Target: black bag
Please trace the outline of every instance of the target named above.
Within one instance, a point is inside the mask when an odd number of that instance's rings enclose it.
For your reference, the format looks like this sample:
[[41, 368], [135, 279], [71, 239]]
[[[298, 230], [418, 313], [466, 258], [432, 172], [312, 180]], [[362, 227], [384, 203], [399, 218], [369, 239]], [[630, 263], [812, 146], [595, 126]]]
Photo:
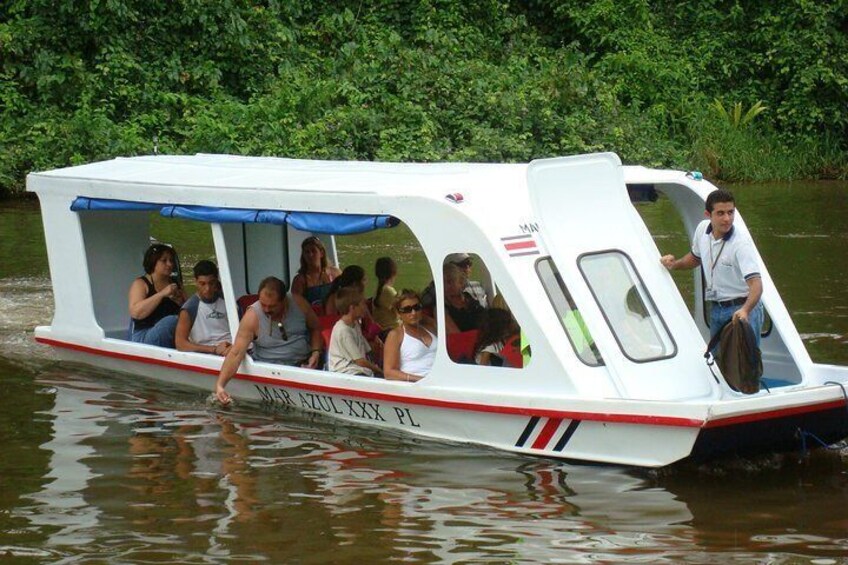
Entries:
[[705, 356], [708, 360], [708, 364], [712, 364], [709, 360], [711, 352], [718, 346], [716, 353], [716, 361], [727, 383], [733, 390], [747, 394], [754, 394], [759, 391], [760, 379], [763, 373], [761, 352], [756, 343], [756, 337], [753, 329], [747, 321], [735, 319], [725, 324], [722, 328], [710, 341]]

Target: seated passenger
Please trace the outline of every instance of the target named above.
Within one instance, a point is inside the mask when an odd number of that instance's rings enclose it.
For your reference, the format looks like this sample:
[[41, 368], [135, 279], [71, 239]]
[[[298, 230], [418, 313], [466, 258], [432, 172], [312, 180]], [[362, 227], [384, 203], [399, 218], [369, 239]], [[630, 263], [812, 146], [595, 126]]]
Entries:
[[486, 291], [480, 282], [471, 279], [472, 274], [473, 262], [470, 256], [465, 253], [456, 253], [447, 255], [446, 262], [457, 266], [464, 273], [466, 282], [463, 288], [463, 292], [467, 293], [477, 301], [483, 309], [488, 306]]
[[392, 329], [399, 325], [400, 321], [394, 309], [394, 303], [397, 296], [397, 292], [392, 285], [397, 275], [397, 265], [390, 257], [381, 257], [376, 260], [375, 267], [375, 274], [378, 280], [377, 288], [373, 300], [373, 317], [375, 321], [384, 331]]
[[506, 310], [493, 308], [484, 312], [481, 323], [480, 332], [475, 349], [475, 362], [479, 365], [504, 366], [505, 364], [502, 354], [506, 340], [513, 336], [517, 336], [520, 330], [512, 315]]
[[143, 258], [143, 267], [146, 274], [134, 280], [129, 289], [128, 296], [129, 313], [133, 321], [131, 341], [157, 346], [173, 348], [175, 331], [181, 306], [185, 300], [185, 296], [178, 283], [171, 279], [175, 264], [175, 252], [170, 246], [163, 244], [153, 244], [146, 251]]
[[196, 264], [193, 270], [196, 286], [196, 293], [184, 303], [180, 312], [175, 335], [175, 343], [178, 350], [213, 354], [223, 356], [227, 354], [231, 346], [231, 336], [226, 308], [220, 286], [218, 268], [212, 261], [202, 260]]
[[467, 281], [465, 273], [458, 267], [451, 262], [444, 265], [445, 319], [447, 333], [463, 332], [479, 328], [482, 316], [485, 310], [473, 296], [464, 290]]
[[[341, 312], [337, 311], [336, 302], [338, 291], [343, 288], [355, 288], [364, 294], [366, 279], [365, 271], [360, 266], [350, 265], [344, 269], [340, 275], [333, 281], [330, 291], [324, 304], [324, 311], [326, 316], [340, 316]], [[362, 332], [376, 355], [381, 355], [383, 343], [380, 337], [382, 329], [374, 320], [367, 308], [360, 321]]]
[[267, 277], [260, 282], [258, 301], [249, 307], [242, 319], [234, 342], [221, 367], [215, 390], [217, 399], [223, 404], [228, 404], [231, 399], [225, 388], [227, 383], [236, 373], [252, 342], [254, 347], [253, 358], [258, 361], [311, 368], [318, 368], [322, 350], [322, 340], [318, 319], [311, 307], [302, 296], [286, 293], [285, 283], [275, 277]]
[[[449, 255], [445, 258], [443, 266], [451, 264], [456, 266], [465, 273], [466, 281], [463, 291], [470, 295], [485, 309], [488, 305], [487, 295], [484, 288], [480, 282], [471, 280], [471, 275], [473, 264], [471, 257], [465, 253], [454, 253]], [[432, 280], [429, 285], [424, 289], [422, 296], [422, 304], [427, 308], [433, 309], [436, 303], [435, 288], [434, 282]]]
[[402, 323], [387, 335], [385, 347], [383, 368], [386, 379], [415, 382], [428, 374], [434, 361], [437, 348], [436, 326], [433, 319], [423, 316], [420, 298], [415, 291], [404, 289], [395, 301], [395, 309]]
[[345, 268], [338, 277], [334, 279], [324, 299], [323, 304], [325, 315], [341, 315], [336, 306], [336, 296], [340, 288], [353, 287], [357, 288], [364, 293], [366, 282], [366, 277], [364, 269], [357, 265], [350, 265]]
[[321, 240], [314, 235], [305, 239], [301, 245], [300, 269], [292, 281], [291, 293], [304, 297], [308, 303], [317, 305], [323, 302], [329, 292], [331, 283], [340, 274], [340, 270], [336, 267], [328, 264], [326, 250]]
[[361, 331], [360, 322], [367, 311], [367, 307], [363, 294], [357, 287], [344, 287], [337, 292], [336, 303], [339, 309], [343, 314], [333, 327], [328, 350], [329, 366], [330, 371], [357, 375], [372, 376], [376, 374], [383, 374], [381, 368], [368, 359], [368, 353], [372, 350]]

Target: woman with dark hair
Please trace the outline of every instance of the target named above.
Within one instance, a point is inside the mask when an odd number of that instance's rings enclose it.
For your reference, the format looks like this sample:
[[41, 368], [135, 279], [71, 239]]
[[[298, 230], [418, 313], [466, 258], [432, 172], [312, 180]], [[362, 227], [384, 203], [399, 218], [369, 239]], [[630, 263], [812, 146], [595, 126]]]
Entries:
[[506, 342], [510, 337], [519, 336], [520, 329], [509, 311], [497, 308], [493, 308], [483, 312], [480, 329], [480, 333], [475, 346], [474, 353], [475, 363], [479, 365], [504, 366], [505, 360], [502, 353]]
[[181, 305], [185, 302], [185, 296], [177, 281], [171, 279], [177, 258], [172, 247], [158, 243], [150, 246], [145, 253], [143, 260], [144, 275], [134, 280], [130, 287], [128, 295], [129, 313], [133, 321], [131, 340], [135, 342], [173, 348], [175, 332]]
[[397, 297], [394, 308], [401, 320], [401, 324], [389, 332], [386, 339], [383, 369], [385, 378], [389, 380], [398, 380], [412, 382], [417, 381], [428, 374], [434, 361], [437, 348], [436, 325], [433, 319], [423, 315], [420, 296], [415, 291], [404, 289]]
[[384, 330], [389, 330], [398, 326], [400, 321], [394, 309], [394, 303], [397, 296], [397, 290], [392, 286], [397, 275], [397, 264], [389, 257], [381, 257], [376, 260], [375, 267], [375, 272], [378, 282], [375, 294], [373, 300], [373, 317], [375, 321]]
[[322, 241], [317, 236], [311, 236], [303, 240], [301, 246], [300, 269], [292, 281], [291, 292], [303, 296], [311, 305], [319, 304], [325, 300], [330, 290], [331, 283], [340, 273], [338, 268], [328, 264], [326, 249]]
[[336, 295], [339, 289], [354, 286], [364, 293], [366, 281], [366, 277], [364, 269], [357, 265], [350, 265], [344, 269], [338, 277], [336, 277], [330, 285], [323, 303], [324, 311], [325, 315], [340, 315], [335, 305]]

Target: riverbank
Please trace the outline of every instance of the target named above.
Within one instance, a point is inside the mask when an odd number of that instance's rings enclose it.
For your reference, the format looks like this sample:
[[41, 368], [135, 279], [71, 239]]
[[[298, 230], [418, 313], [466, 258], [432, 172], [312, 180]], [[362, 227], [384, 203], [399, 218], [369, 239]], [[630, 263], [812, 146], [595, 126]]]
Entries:
[[715, 181], [734, 181], [848, 177], [848, 72], [842, 54], [848, 52], [843, 13], [836, 2], [812, 1], [803, 5], [763, 3], [728, 10], [705, 0], [674, 3], [651, 1], [631, 3], [456, 1], [397, 3], [372, 7], [361, 3], [175, 4], [161, 0], [139, 3], [120, 1], [69, 4], [58, 11], [52, 3], [32, 3], [12, 9], [0, 28], [0, 99], [4, 106], [0, 127], [0, 193], [20, 193], [27, 173], [126, 155], [207, 152], [341, 160], [524, 162], [537, 158], [603, 151], [615, 151], [626, 164], [699, 171]]

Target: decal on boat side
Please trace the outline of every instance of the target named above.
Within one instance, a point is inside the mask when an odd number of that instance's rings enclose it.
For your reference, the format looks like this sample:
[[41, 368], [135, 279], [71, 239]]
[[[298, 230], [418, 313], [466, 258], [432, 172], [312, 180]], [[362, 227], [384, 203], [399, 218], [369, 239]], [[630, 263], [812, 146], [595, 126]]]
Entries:
[[[515, 445], [517, 447], [524, 447], [530, 442], [529, 448], [543, 450], [547, 449], [552, 439], [561, 427], [564, 420], [560, 418], [544, 418], [537, 416], [532, 416], [519, 437]], [[569, 420], [565, 429], [551, 449], [554, 451], [559, 452], [563, 450], [577, 429], [582, 420]], [[538, 432], [536, 430], [542, 420], [546, 420], [544, 424]]]
[[532, 229], [521, 226], [523, 234], [501, 237], [501, 241], [506, 251], [510, 257], [517, 257], [531, 255], [536, 255], [540, 254], [537, 243], [533, 235], [532, 231], [538, 231], [538, 227], [531, 223]]
[[264, 401], [298, 407], [313, 411], [322, 412], [376, 422], [388, 422], [395, 419], [399, 425], [418, 428], [422, 426], [414, 420], [412, 411], [408, 408], [390, 406], [391, 412], [383, 412], [385, 405], [378, 403], [338, 397], [330, 395], [299, 391], [294, 395], [285, 389], [254, 385]]

